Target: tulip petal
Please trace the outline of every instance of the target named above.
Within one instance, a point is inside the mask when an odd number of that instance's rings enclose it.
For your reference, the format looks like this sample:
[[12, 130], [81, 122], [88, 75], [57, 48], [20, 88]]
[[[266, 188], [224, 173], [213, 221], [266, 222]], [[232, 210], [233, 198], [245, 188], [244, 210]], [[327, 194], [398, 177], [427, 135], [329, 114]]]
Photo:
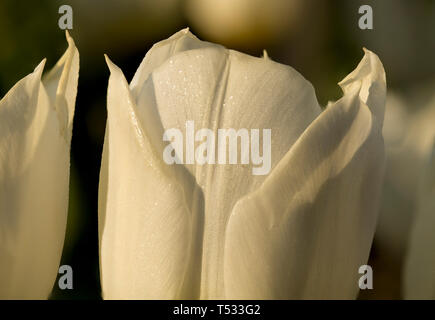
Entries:
[[72, 128], [75, 105], [75, 100], [77, 91], [79, 60], [78, 50], [75, 46], [74, 41], [66, 30], [66, 37], [69, 45], [68, 49], [52, 69], [44, 76], [43, 80], [44, 86], [50, 99], [51, 104], [55, 107], [59, 120], [61, 133], [62, 133], [69, 144], [71, 138]]
[[[62, 251], [67, 218], [69, 181], [69, 143], [78, 77], [79, 59], [78, 52], [71, 38], [67, 35], [69, 46], [65, 54], [49, 75], [41, 83], [41, 76], [45, 61], [38, 66], [33, 73], [18, 82], [0, 102], [0, 298], [44, 299], [49, 296], [56, 278]], [[61, 123], [62, 113], [68, 114], [68, 120]]]
[[258, 189], [237, 202], [230, 217], [226, 231], [224, 266], [225, 297], [231, 299], [280, 299], [355, 298], [358, 290], [359, 267], [367, 262], [375, 228], [384, 163], [383, 139], [381, 133], [386, 87], [384, 70], [377, 56], [366, 49], [365, 55], [358, 67], [340, 83], [345, 93], [342, 99], [330, 105], [305, 131]]
[[167, 39], [156, 43], [147, 53], [140, 65], [131, 82], [130, 86], [133, 96], [136, 96], [140, 91], [144, 83], [152, 72], [154, 70], [164, 63], [167, 59], [179, 52], [209, 47], [222, 47], [219, 45], [199, 40], [191, 33], [190, 33], [188, 28], [186, 28], [176, 33]]
[[201, 193], [187, 172], [181, 168], [164, 164], [160, 152], [161, 146], [150, 138], [158, 129], [158, 122], [148, 122], [149, 126], [144, 126], [140, 118], [144, 113], [139, 113], [122, 71], [107, 58], [107, 63], [111, 71], [108, 89], [108, 118], [100, 177], [99, 210], [100, 253], [103, 294], [105, 299], [190, 299], [198, 297], [198, 275], [200, 274], [196, 251], [200, 249], [195, 233], [197, 220], [196, 212], [201, 210], [196, 208], [201, 197]]

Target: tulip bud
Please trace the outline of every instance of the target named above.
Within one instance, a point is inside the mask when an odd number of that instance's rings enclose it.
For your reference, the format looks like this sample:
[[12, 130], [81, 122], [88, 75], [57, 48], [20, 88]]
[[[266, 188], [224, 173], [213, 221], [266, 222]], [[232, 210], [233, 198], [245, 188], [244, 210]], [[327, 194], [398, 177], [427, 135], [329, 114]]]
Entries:
[[[384, 165], [384, 151], [382, 133], [386, 88], [385, 72], [379, 58], [368, 50], [357, 68], [340, 83], [345, 95], [322, 111], [311, 84], [292, 68], [265, 58], [256, 58], [211, 43], [200, 41], [187, 30], [182, 30], [168, 39], [158, 43], [148, 52], [130, 84], [126, 80], [121, 70], [107, 59], [111, 74], [109, 81], [107, 102], [108, 116], [100, 177], [99, 217], [101, 277], [104, 299], [279, 299], [302, 298], [355, 298], [358, 292], [359, 266], [366, 265], [374, 233]], [[270, 129], [271, 170], [264, 174], [252, 174], [256, 164], [246, 156], [236, 162], [165, 162], [163, 154], [168, 141], [166, 132], [184, 132], [191, 122], [217, 137], [220, 129], [233, 130], [240, 133], [240, 141], [253, 141], [244, 135]], [[239, 144], [236, 150], [239, 156], [251, 149]], [[194, 151], [182, 158], [193, 159]]]

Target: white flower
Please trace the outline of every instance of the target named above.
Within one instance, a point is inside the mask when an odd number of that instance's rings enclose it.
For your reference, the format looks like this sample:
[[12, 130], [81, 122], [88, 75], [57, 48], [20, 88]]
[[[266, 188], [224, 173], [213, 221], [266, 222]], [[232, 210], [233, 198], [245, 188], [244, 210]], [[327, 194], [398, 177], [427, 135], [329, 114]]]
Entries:
[[412, 230], [408, 249], [404, 275], [404, 297], [407, 299], [435, 299], [435, 251], [434, 249], [435, 243], [435, 145], [435, 138], [432, 154], [423, 172], [422, 179], [419, 189], [419, 194], [415, 220]]
[[[381, 62], [375, 54], [367, 50], [359, 66], [340, 83], [345, 95], [322, 112], [311, 84], [292, 68], [272, 61], [266, 57], [256, 58], [210, 43], [200, 41], [185, 29], [158, 43], [149, 51], [129, 86], [120, 69], [107, 59], [111, 74], [108, 87], [108, 117], [100, 178], [99, 213], [101, 276], [104, 298], [138, 299], [145, 298], [176, 299], [250, 298], [271, 299], [304, 298], [355, 298], [358, 292], [359, 267], [367, 262], [375, 227], [384, 163], [382, 128], [386, 90], [385, 75]], [[252, 164], [224, 165], [167, 165], [163, 160], [163, 132], [170, 127], [184, 131], [185, 122], [193, 120], [199, 128], [211, 128], [215, 133], [218, 128], [271, 128], [272, 169], [269, 175], [251, 175]]]
[[0, 299], [44, 299], [49, 296], [56, 278], [62, 251], [67, 218], [69, 179], [69, 166], [71, 133], [77, 87], [79, 63], [79, 55], [72, 39], [67, 33], [68, 49], [53, 69], [41, 80], [45, 59], [40, 63], [35, 71], [18, 82], [0, 101]]
[[[420, 191], [419, 186], [423, 170], [429, 158], [435, 133], [434, 121], [435, 117], [435, 99], [430, 103], [425, 102], [422, 105], [421, 99], [413, 99], [403, 96], [396, 92], [389, 91], [387, 98], [383, 133], [386, 149], [386, 168], [380, 213], [375, 238], [375, 242], [380, 253], [378, 261], [385, 266], [389, 262], [394, 269], [401, 262], [408, 247], [410, 227], [415, 216], [416, 207]], [[421, 96], [420, 92], [413, 92], [415, 97]]]
[[403, 145], [403, 150], [413, 155], [413, 162], [405, 162], [408, 166], [406, 170], [411, 171], [415, 175], [414, 179], [419, 182], [414, 184], [416, 191], [410, 195], [414, 196], [413, 222], [410, 234], [406, 257], [405, 266], [403, 274], [404, 284], [404, 298], [409, 299], [435, 299], [435, 207], [435, 96], [429, 103], [415, 114], [410, 120], [410, 124], [408, 127], [407, 139]]

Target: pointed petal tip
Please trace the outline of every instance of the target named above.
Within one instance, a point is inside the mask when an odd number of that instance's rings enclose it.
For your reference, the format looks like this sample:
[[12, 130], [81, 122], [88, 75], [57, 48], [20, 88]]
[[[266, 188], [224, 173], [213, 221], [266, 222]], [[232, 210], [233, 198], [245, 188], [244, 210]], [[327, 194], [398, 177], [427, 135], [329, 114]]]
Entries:
[[380, 60], [377, 54], [370, 50], [365, 47], [362, 47], [363, 53], [364, 51], [364, 55], [363, 59], [367, 57], [368, 58], [377, 60], [381, 61]]
[[119, 69], [111, 60], [106, 53], [105, 55], [104, 53], [104, 57], [107, 65], [111, 73], [117, 72]]
[[187, 28], [182, 29], [179, 31], [175, 33], [166, 40], [174, 40], [181, 37], [191, 37], [197, 39], [197, 37], [191, 32], [189, 27], [185, 27]]
[[365, 47], [362, 48], [364, 55], [361, 61], [374, 62], [380, 61], [378, 56], [373, 52]]
[[364, 47], [363, 48], [364, 55], [356, 68], [337, 84], [343, 89], [345, 93], [347, 87], [351, 87], [349, 85], [366, 77], [370, 76], [372, 79], [372, 81], [381, 81], [386, 86], [386, 80], [385, 71], [382, 63], [379, 57], [375, 53]]
[[65, 37], [68, 43], [68, 49], [72, 48], [75, 49], [76, 49], [76, 47], [75, 42], [73, 38], [70, 34], [68, 30], [65, 30]]
[[384, 70], [383, 65], [378, 55], [372, 51], [364, 47], [363, 48], [364, 54], [364, 58], [363, 59], [367, 57], [368, 60], [369, 58], [372, 65], [373, 66], [380, 68], [383, 72], [385, 75], [385, 71]]
[[263, 58], [266, 59], [270, 59], [270, 58], [266, 50], [267, 49], [263, 49]]
[[38, 66], [34, 69], [33, 74], [36, 76], [40, 78], [44, 69], [47, 59], [45, 58], [37, 65]]
[[121, 81], [127, 85], [128, 88], [128, 84], [122, 71], [116, 64], [111, 61], [107, 54], [104, 54], [105, 60], [110, 72], [110, 79], [114, 79], [115, 78], [119, 80], [119, 79], [123, 79]]
[[371, 51], [363, 47], [364, 55], [357, 67], [342, 80], [338, 84], [341, 88], [344, 94], [344, 97], [358, 96], [364, 104], [366, 104], [375, 117], [376, 121], [375, 122], [378, 128], [382, 127], [385, 109], [385, 103], [387, 87], [386, 82], [386, 76], [384, 68], [381, 61], [377, 55]]

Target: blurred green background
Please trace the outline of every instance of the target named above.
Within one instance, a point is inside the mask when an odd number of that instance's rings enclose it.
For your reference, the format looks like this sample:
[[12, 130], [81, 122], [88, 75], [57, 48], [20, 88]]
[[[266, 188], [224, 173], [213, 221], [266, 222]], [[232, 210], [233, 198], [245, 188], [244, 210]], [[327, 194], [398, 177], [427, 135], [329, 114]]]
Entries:
[[[260, 56], [264, 48], [273, 60], [292, 66], [314, 85], [319, 101], [323, 105], [342, 96], [337, 83], [354, 68], [363, 56], [362, 46], [377, 53], [385, 65], [389, 89], [405, 96], [419, 95], [419, 99], [425, 101], [435, 90], [435, 1], [427, 0], [410, 1], [402, 0], [362, 1], [336, 0], [332, 1], [274, 0], [166, 0], [154, 1], [74, 0], [68, 1], [42, 0], [36, 1], [0, 0], [0, 98], [19, 80], [30, 73], [43, 58], [47, 58], [47, 70], [55, 64], [66, 48], [64, 31], [58, 28], [58, 8], [65, 3], [73, 7], [73, 28], [70, 32], [80, 52], [80, 72], [71, 151], [70, 207], [64, 251], [61, 264], [70, 264], [74, 271], [74, 289], [61, 291], [55, 284], [52, 299], [100, 299], [98, 256], [97, 212], [98, 179], [106, 118], [106, 94], [109, 72], [103, 57], [104, 52], [123, 70], [128, 80], [132, 78], [136, 69], [151, 46], [187, 26], [201, 39], [220, 43], [230, 48]], [[369, 264], [374, 268], [375, 290], [363, 292], [359, 298], [401, 298], [400, 277], [406, 245], [396, 252], [384, 249], [378, 237], [374, 243]], [[374, 30], [360, 30], [358, 26], [358, 8], [364, 4], [372, 5], [374, 15]], [[418, 108], [419, 103], [407, 104], [407, 108]]]

